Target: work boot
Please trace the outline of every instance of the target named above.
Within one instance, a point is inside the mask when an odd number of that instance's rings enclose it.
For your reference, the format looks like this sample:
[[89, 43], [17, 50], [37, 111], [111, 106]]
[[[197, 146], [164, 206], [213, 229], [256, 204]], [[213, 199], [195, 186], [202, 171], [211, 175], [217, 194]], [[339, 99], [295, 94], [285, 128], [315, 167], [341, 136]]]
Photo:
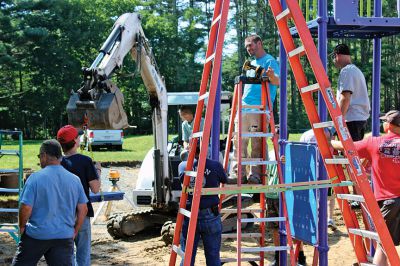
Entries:
[[337, 227], [335, 223], [332, 219], [329, 219], [327, 225], [328, 223], [328, 229], [329, 227], [332, 231], [336, 231], [337, 229]]
[[299, 254], [298, 258], [298, 262], [297, 266], [305, 266], [306, 264], [306, 256], [305, 256], [303, 251], [300, 251]]

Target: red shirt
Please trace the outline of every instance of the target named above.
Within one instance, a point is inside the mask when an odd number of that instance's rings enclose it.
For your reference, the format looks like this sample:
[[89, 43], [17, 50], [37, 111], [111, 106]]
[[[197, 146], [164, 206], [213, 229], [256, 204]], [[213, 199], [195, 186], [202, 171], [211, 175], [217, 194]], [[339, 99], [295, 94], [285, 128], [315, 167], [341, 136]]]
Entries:
[[377, 200], [385, 200], [400, 197], [400, 135], [393, 133], [389, 133], [385, 135], [377, 137], [371, 137], [354, 143], [360, 157], [368, 159], [371, 163], [372, 167], [374, 193]]

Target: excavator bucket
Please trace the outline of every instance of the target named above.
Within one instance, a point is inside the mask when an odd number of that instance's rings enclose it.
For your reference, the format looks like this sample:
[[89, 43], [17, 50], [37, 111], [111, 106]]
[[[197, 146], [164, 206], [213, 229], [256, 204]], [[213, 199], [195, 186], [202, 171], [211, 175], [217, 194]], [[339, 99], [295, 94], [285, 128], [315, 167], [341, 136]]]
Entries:
[[78, 128], [81, 128], [86, 125], [89, 129], [122, 129], [129, 126], [126, 114], [123, 108], [124, 97], [120, 90], [115, 86], [111, 86], [111, 92], [107, 93], [101, 93], [97, 100], [80, 100], [79, 93], [72, 93], [67, 106], [68, 119], [70, 124]]

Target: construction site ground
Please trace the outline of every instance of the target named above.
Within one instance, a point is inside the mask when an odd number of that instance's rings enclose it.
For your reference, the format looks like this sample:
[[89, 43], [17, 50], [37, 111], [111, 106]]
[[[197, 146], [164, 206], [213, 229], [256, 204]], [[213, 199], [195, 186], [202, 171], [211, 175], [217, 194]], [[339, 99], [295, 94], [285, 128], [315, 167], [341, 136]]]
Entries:
[[[92, 228], [92, 265], [168, 265], [170, 250], [170, 246], [165, 245], [160, 236], [160, 228], [152, 228], [128, 239], [120, 240], [115, 240], [107, 233], [106, 224], [103, 217], [100, 217], [97, 222]], [[353, 265], [356, 261], [355, 256], [338, 208], [336, 206], [335, 213], [335, 221], [339, 228], [334, 232], [328, 230], [328, 236], [330, 249], [328, 259], [330, 265]], [[132, 198], [131, 191], [136, 182], [139, 170], [138, 165], [131, 167], [112, 167], [121, 173], [121, 178], [118, 184], [128, 197]], [[16, 245], [14, 240], [6, 233], [0, 233], [0, 265], [9, 265], [11, 262], [16, 250]], [[223, 242], [221, 249], [221, 257], [236, 257], [236, 240], [228, 240]], [[112, 206], [112, 212], [119, 212], [128, 211], [132, 209], [126, 200], [114, 202]], [[108, 190], [111, 184], [107, 177], [110, 168], [103, 168], [102, 177], [102, 186], [104, 191]], [[196, 259], [196, 265], [206, 265], [202, 244], [200, 245]], [[305, 252], [307, 259], [307, 265], [312, 265], [312, 261], [314, 248], [306, 245]], [[242, 246], [256, 246], [256, 239], [245, 239]], [[266, 237], [268, 245], [272, 245], [271, 233]], [[267, 254], [267, 261], [273, 260], [273, 254]], [[95, 211], [98, 207], [99, 203], [94, 203]], [[43, 259], [39, 265], [46, 265]], [[252, 231], [257, 231], [257, 227], [253, 227]], [[228, 263], [227, 265], [234, 265], [237, 263]], [[244, 262], [243, 265], [249, 265]]]

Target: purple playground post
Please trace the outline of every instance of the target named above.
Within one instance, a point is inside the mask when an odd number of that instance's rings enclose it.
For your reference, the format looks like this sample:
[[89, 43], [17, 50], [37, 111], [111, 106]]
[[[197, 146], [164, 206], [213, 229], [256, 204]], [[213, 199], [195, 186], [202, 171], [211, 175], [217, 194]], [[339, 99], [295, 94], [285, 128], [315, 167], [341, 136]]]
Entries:
[[[327, 221], [327, 200], [328, 188], [319, 189], [319, 197], [318, 220], [318, 243], [319, 261], [319, 265], [324, 266], [328, 265], [328, 252], [329, 248], [328, 244]], [[327, 0], [318, 0], [318, 49], [321, 60], [326, 71], [327, 67], [327, 32], [328, 16], [327, 11], [328, 7], [327, 4]], [[319, 91], [318, 98], [318, 111], [321, 123], [322, 122], [327, 120], [327, 108], [321, 93]], [[322, 158], [323, 157], [319, 156], [318, 180], [327, 180], [327, 175], [324, 164], [322, 162]]]
[[[381, 72], [381, 38], [374, 38], [373, 43], [373, 77], [372, 84], [373, 82], [372, 89], [372, 132], [373, 136], [379, 136], [380, 126], [379, 118], [380, 110], [380, 94]], [[374, 13], [375, 17], [382, 17], [382, 5], [381, 0], [374, 0]]]
[[211, 137], [211, 159], [214, 160], [219, 161], [219, 148], [220, 140], [219, 142], [220, 136], [220, 116], [221, 94], [221, 87], [222, 69], [222, 65], [221, 67], [220, 74], [218, 80], [218, 84], [216, 94], [214, 109]]

